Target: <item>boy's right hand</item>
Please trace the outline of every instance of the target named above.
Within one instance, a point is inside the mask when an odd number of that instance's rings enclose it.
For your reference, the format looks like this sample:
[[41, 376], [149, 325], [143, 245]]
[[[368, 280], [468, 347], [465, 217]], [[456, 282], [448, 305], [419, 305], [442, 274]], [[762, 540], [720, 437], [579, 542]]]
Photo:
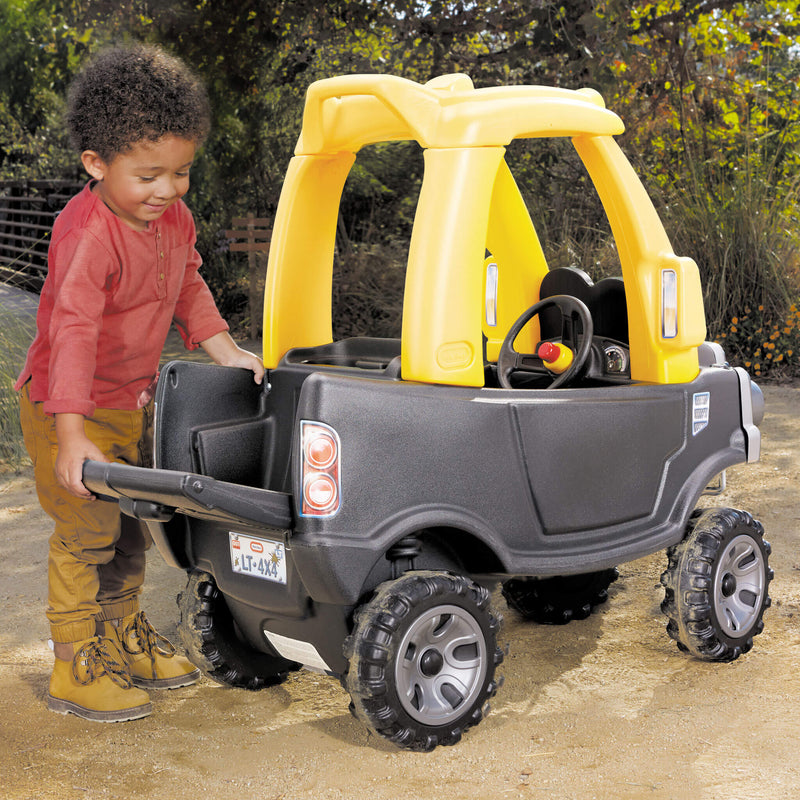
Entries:
[[56, 415], [56, 433], [58, 441], [58, 451], [55, 463], [55, 471], [57, 479], [64, 488], [76, 497], [87, 500], [95, 500], [94, 495], [86, 489], [82, 482], [83, 462], [88, 459], [105, 462], [109, 460], [85, 434], [84, 427], [84, 417], [79, 414], [60, 413]]

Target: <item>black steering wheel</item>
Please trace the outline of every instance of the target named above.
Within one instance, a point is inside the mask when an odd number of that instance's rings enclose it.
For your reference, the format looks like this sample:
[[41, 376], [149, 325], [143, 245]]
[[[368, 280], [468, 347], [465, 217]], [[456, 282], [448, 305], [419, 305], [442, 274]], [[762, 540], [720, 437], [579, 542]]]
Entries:
[[[587, 359], [591, 350], [593, 333], [593, 322], [588, 308], [581, 300], [569, 295], [554, 295], [538, 302], [526, 310], [514, 323], [505, 338], [499, 353], [497, 363], [497, 374], [500, 385], [504, 388], [513, 388], [510, 379], [512, 373], [520, 372], [529, 374], [553, 377], [547, 388], [556, 388], [567, 383], [577, 376]], [[514, 341], [526, 324], [545, 309], [553, 306], [559, 308], [562, 316], [562, 342], [566, 341], [575, 350], [572, 362], [564, 372], [555, 376], [545, 365], [543, 359], [535, 354], [519, 354], [514, 348]], [[582, 328], [582, 337], [580, 341], [576, 328], [576, 318]]]

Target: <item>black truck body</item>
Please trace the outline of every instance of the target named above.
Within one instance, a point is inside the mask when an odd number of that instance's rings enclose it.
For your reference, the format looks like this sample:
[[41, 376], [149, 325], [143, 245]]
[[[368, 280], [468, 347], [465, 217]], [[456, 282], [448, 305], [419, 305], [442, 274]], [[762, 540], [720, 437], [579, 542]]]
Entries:
[[[697, 500], [716, 475], [758, 453], [759, 395], [741, 371], [721, 364], [704, 367], [695, 382], [654, 387], [625, 385], [536, 391], [432, 386], [401, 381], [396, 373], [396, 342], [357, 338], [312, 352], [290, 352], [280, 367], [269, 372], [263, 389], [253, 383], [251, 373], [192, 362], [171, 362], [163, 371], [156, 398], [156, 470], [88, 462], [84, 483], [102, 496], [119, 498], [125, 511], [148, 521], [162, 555], [171, 565], [212, 573], [251, 646], [272, 653], [268, 633], [312, 644], [319, 657], [310, 664], [340, 674], [347, 668], [342, 649], [353, 608], [398, 570], [395, 561], [411, 561], [403, 568], [456, 570], [488, 585], [512, 576], [548, 576], [595, 572], [664, 549], [680, 541]], [[341, 496], [337, 514], [317, 519], [298, 513], [300, 426], [302, 420], [321, 422], [335, 430], [341, 442]], [[282, 543], [286, 556], [286, 585], [231, 571], [230, 533], [239, 533]], [[403, 542], [410, 537], [416, 542], [410, 555], [403, 553]], [[299, 656], [283, 641], [285, 654]]]

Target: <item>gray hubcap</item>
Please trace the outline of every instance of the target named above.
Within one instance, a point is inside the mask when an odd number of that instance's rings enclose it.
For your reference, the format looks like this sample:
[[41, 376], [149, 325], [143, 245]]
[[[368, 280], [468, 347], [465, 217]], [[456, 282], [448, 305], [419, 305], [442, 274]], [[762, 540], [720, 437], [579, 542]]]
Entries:
[[400, 702], [407, 713], [419, 722], [429, 725], [442, 725], [453, 721], [466, 711], [480, 691], [485, 677], [487, 655], [485, 638], [479, 624], [471, 614], [458, 606], [442, 605], [431, 609], [419, 616], [412, 624], [400, 644], [395, 666], [395, 681]]
[[724, 632], [733, 639], [747, 636], [759, 616], [766, 583], [766, 573], [763, 555], [751, 537], [743, 534], [731, 540], [722, 552], [714, 580], [714, 603], [717, 619]]

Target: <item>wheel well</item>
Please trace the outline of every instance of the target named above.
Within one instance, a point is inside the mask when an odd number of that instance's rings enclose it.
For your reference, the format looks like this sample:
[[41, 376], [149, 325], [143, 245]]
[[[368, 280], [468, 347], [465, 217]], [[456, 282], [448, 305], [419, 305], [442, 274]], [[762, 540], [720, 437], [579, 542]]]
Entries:
[[397, 578], [406, 572], [420, 570], [444, 571], [467, 575], [487, 574], [505, 572], [501, 562], [493, 550], [476, 536], [462, 529], [444, 526], [411, 531], [398, 538], [376, 561], [363, 583], [358, 604], [366, 602], [381, 583]]
[[[451, 527], [430, 527], [406, 534], [395, 541], [375, 566], [370, 577], [374, 577], [378, 573], [383, 576], [380, 580], [399, 577], [403, 573], [413, 570], [432, 570], [449, 571], [461, 574], [483, 574], [503, 571], [501, 563], [491, 548], [469, 532]], [[369, 589], [376, 585], [370, 581]]]
[[436, 527], [422, 530], [414, 534], [423, 549], [423, 559], [427, 550], [442, 555], [452, 563], [452, 567], [443, 563], [442, 568], [460, 569], [469, 574], [484, 574], [504, 571], [501, 562], [495, 553], [488, 545], [472, 534], [464, 530], [450, 527]]
[[465, 530], [452, 527], [442, 526], [411, 531], [398, 538], [376, 561], [363, 582], [359, 598], [353, 609], [368, 601], [381, 583], [398, 578], [406, 572], [421, 570], [451, 572], [464, 575], [479, 575], [505, 572], [501, 562], [493, 550], [477, 537]]

